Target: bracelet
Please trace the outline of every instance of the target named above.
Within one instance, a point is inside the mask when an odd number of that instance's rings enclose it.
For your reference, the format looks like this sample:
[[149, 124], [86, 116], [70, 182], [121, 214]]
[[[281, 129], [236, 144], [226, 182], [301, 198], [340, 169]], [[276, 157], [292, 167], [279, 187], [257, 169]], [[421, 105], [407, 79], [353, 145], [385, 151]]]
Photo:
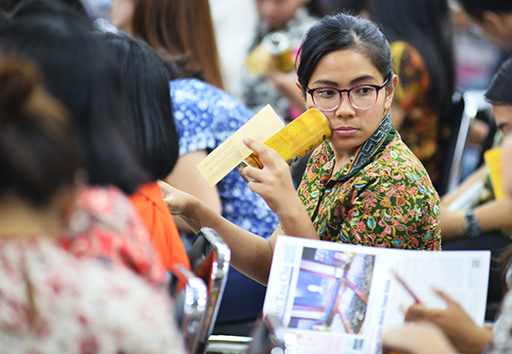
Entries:
[[475, 238], [480, 236], [482, 232], [482, 225], [476, 218], [472, 209], [470, 209], [465, 213], [464, 226], [464, 231], [466, 235], [470, 238]]

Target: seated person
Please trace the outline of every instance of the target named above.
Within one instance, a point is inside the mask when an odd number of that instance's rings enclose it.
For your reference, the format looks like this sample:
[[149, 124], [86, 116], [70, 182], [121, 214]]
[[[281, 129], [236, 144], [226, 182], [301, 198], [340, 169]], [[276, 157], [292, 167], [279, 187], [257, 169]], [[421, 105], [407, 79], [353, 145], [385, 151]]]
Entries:
[[[165, 51], [186, 59], [177, 62], [175, 58], [169, 65], [171, 69], [171, 79], [169, 83], [174, 117], [180, 140], [180, 155], [176, 167], [167, 179], [173, 185], [198, 197], [230, 221], [267, 239], [278, 224], [277, 218], [260, 197], [252, 192], [237, 171], [233, 171], [214, 187], [210, 186], [195, 167], [208, 153], [219, 145], [252, 117], [252, 112], [237, 100], [214, 85], [212, 73], [219, 70], [212, 70], [213, 62], [203, 65], [205, 60], [217, 56], [211, 23], [207, 20], [202, 22], [202, 16], [209, 16], [208, 0], [194, 2], [186, 0], [138, 0], [132, 2], [132, 6], [124, 13], [115, 1], [112, 5], [113, 19], [114, 24], [128, 31], [130, 35], [145, 41], [161, 54]], [[245, 322], [249, 325], [261, 313], [265, 292], [265, 288], [231, 268], [218, 315], [217, 323]], [[186, 243], [190, 244], [196, 238], [189, 227], [178, 217], [176, 221]], [[186, 42], [190, 47], [188, 52], [179, 52], [182, 48], [181, 43], [188, 40], [189, 36], [199, 43], [209, 43], [205, 47], [197, 45], [193, 42]], [[152, 21], [158, 18], [164, 14], [167, 21]], [[197, 70], [204, 77], [205, 81], [197, 79]], [[168, 33], [163, 39], [159, 33]], [[202, 23], [201, 27], [197, 27], [198, 21]]]
[[248, 184], [250, 189], [264, 198], [281, 223], [268, 241], [234, 225], [196, 198], [166, 185], [165, 196], [172, 213], [182, 217], [196, 231], [205, 226], [215, 229], [232, 249], [231, 263], [238, 269], [259, 282], [267, 284], [275, 242], [278, 235], [285, 235], [370, 246], [428, 250], [440, 250], [439, 198], [423, 166], [402, 141], [391, 123], [389, 112], [398, 78], [393, 73], [389, 42], [372, 22], [345, 14], [325, 18], [310, 29], [303, 42], [298, 70], [299, 83], [307, 108], [316, 107], [326, 115], [333, 128], [333, 136], [315, 150], [310, 159], [298, 192], [294, 188], [288, 165], [274, 150], [249, 139], [245, 139], [246, 145], [258, 154], [263, 162], [263, 169], [247, 167], [241, 171], [253, 180]]
[[[458, 188], [441, 199], [441, 227], [443, 238], [443, 250], [491, 250], [491, 266], [488, 293], [488, 303], [500, 303], [504, 292], [500, 277], [499, 265], [496, 261], [507, 246], [512, 245], [512, 218], [508, 217], [512, 214], [512, 198], [496, 199], [489, 178], [489, 171], [487, 166], [483, 166], [466, 179]], [[496, 125], [503, 135], [507, 136], [512, 133], [512, 117], [509, 110], [512, 105], [512, 90], [509, 83], [512, 78], [512, 63], [509, 59], [498, 71], [490, 84], [486, 93], [486, 98], [492, 103]], [[477, 201], [476, 206], [465, 211], [457, 210], [451, 210], [449, 206], [455, 199], [474, 187], [477, 182], [485, 186]], [[487, 320], [493, 320], [495, 314], [490, 307]]]
[[88, 259], [78, 259], [58, 246], [60, 228], [70, 215], [78, 187], [77, 171], [79, 167], [77, 147], [74, 140], [73, 121], [64, 106], [44, 91], [41, 78], [34, 65], [18, 56], [9, 60], [3, 55], [0, 65], [0, 196], [0, 341], [3, 350], [12, 353], [66, 353], [91, 352], [140, 353], [185, 353], [182, 337], [170, 318], [172, 314], [172, 305], [166, 293], [151, 286], [141, 278], [125, 268]]
[[[148, 181], [148, 177], [132, 149], [133, 144], [125, 133], [121, 118], [124, 99], [122, 95], [118, 70], [103, 43], [92, 34], [92, 30], [79, 17], [60, 2], [35, 0], [25, 1], [18, 6], [12, 21], [0, 27], [0, 51], [1, 55], [26, 56], [33, 60], [38, 66], [44, 78], [45, 88], [69, 109], [74, 119], [76, 140], [79, 147], [80, 160], [87, 184], [81, 189], [75, 211], [62, 233], [62, 245], [75, 255], [92, 257], [125, 266], [153, 283], [164, 281], [165, 273], [149, 241], [147, 230], [134, 209], [127, 196], [135, 192], [142, 183]], [[34, 11], [41, 3], [46, 6], [46, 10], [40, 13]]]
[[177, 263], [190, 268], [189, 260], [176, 225], [163, 199], [156, 180], [163, 179], [170, 174], [179, 157], [178, 134], [175, 127], [169, 92], [168, 73], [163, 63], [153, 49], [143, 42], [124, 35], [117, 35], [106, 33], [102, 38], [111, 52], [121, 71], [121, 80], [127, 104], [123, 118], [128, 132], [135, 138], [135, 148], [137, 155], [150, 175], [151, 181], [140, 187], [130, 198], [145, 223], [147, 227], [154, 247], [165, 269], [169, 269]]
[[[512, 291], [508, 290], [501, 304], [501, 309], [492, 331], [488, 328], [479, 328], [456, 301], [441, 291], [435, 291], [446, 303], [446, 309], [432, 309], [420, 304], [414, 304], [407, 310], [406, 321], [423, 321], [430, 322], [438, 326], [450, 340], [459, 353], [474, 354], [484, 353], [489, 354], [501, 354], [510, 353], [512, 349]], [[490, 85], [486, 95], [492, 100], [494, 113], [497, 125], [501, 127], [506, 133], [502, 163], [503, 163], [503, 179], [505, 183], [505, 190], [509, 193], [508, 198], [512, 198], [512, 166], [510, 162], [512, 158], [512, 135], [510, 135], [512, 124], [512, 90], [509, 84], [512, 79], [512, 59], [508, 59], [498, 71]], [[510, 271], [512, 263], [512, 248], [509, 246], [502, 255], [501, 260], [504, 280], [509, 290], [511, 285], [510, 278]], [[510, 218], [510, 211], [503, 217]]]
[[276, 63], [272, 62], [263, 72], [252, 72], [247, 68], [242, 73], [242, 100], [255, 114], [269, 103], [285, 121], [290, 121], [303, 111], [304, 105], [300, 94], [295, 85], [297, 78], [293, 66], [296, 52], [307, 30], [316, 22], [317, 18], [311, 15], [305, 5], [308, 1], [302, 0], [255, 0], [259, 18], [248, 58], [251, 58], [251, 53], [262, 44], [264, 37], [272, 32], [279, 31], [285, 35], [289, 44], [289, 60], [292, 65], [290, 71], [286, 72], [282, 71]]

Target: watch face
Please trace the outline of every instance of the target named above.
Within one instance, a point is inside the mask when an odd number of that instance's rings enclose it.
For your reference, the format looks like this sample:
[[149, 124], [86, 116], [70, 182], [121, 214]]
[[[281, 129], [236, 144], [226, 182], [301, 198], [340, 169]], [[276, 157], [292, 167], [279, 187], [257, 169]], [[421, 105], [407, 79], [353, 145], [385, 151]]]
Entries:
[[466, 234], [469, 238], [474, 238], [480, 236], [482, 230], [482, 226], [480, 222], [478, 221], [474, 215], [473, 210], [472, 212], [471, 210], [466, 213], [465, 217], [465, 221], [464, 230]]

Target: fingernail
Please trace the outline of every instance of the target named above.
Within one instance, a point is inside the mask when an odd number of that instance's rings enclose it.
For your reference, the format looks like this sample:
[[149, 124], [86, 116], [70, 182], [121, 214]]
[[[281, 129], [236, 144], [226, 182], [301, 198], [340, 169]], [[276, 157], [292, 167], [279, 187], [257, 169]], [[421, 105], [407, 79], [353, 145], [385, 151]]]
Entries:
[[243, 143], [249, 143], [250, 141], [250, 139], [246, 137], [243, 138]]

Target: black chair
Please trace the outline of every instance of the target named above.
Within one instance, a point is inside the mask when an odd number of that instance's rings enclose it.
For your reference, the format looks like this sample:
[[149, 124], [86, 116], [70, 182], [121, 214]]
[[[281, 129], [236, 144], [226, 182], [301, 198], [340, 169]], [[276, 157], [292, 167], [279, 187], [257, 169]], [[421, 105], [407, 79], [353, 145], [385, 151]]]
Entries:
[[441, 196], [455, 189], [460, 184], [464, 150], [465, 150], [471, 122], [476, 116], [478, 112], [478, 104], [474, 98], [468, 93], [464, 93], [456, 92], [453, 96], [453, 103], [450, 116], [452, 117], [451, 122], [445, 122], [441, 132], [440, 148], [443, 152], [443, 157], [440, 166], [440, 176], [436, 188], [440, 196]]

